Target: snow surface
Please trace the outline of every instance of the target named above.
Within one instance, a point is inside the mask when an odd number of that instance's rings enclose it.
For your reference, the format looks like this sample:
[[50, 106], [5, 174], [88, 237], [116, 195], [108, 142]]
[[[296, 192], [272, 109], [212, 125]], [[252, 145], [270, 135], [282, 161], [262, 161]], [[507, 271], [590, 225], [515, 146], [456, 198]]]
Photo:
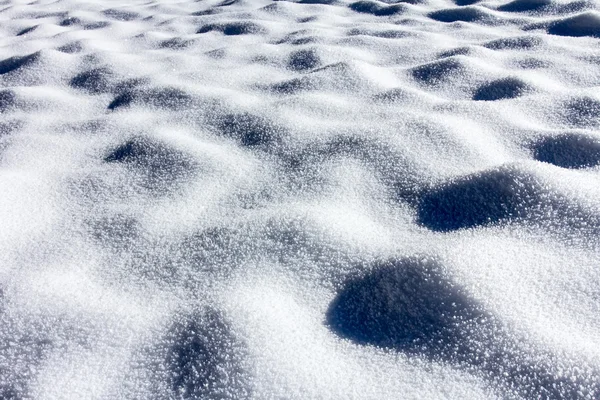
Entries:
[[0, 399], [600, 399], [600, 5], [599, 0], [409, 0], [403, 1], [121, 0], [1, 0], [0, 5]]

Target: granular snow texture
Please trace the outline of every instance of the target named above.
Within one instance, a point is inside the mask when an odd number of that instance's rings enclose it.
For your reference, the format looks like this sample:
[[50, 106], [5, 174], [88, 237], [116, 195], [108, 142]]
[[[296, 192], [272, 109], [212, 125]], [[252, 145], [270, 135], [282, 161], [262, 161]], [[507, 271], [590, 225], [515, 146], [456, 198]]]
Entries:
[[252, 0], [0, 0], [0, 399], [600, 399], [600, 2], [596, 0], [306, 0], [284, 1]]

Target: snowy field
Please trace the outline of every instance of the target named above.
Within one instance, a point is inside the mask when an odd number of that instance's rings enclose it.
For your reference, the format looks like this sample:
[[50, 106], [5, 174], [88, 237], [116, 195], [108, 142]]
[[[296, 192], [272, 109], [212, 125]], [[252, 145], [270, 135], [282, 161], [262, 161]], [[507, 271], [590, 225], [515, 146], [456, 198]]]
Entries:
[[272, 1], [263, 0], [0, 0], [0, 399], [30, 399], [600, 399], [600, 0], [428, 0], [382, 1], [320, 0]]

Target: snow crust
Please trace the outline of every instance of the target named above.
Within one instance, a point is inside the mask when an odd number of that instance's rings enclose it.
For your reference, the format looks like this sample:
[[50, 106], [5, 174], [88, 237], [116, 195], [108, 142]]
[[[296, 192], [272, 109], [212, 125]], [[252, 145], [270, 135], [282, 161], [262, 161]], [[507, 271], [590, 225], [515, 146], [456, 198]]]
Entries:
[[147, 1], [1, 0], [0, 9], [0, 399], [599, 399], [600, 387], [600, 3], [596, 0], [455, 0], [359, 1], [175, 0]]

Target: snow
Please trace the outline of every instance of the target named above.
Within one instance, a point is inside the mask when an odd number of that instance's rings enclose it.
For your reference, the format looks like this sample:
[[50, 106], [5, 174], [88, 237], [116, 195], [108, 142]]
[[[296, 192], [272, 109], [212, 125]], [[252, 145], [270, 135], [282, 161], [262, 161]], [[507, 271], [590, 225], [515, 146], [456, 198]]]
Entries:
[[599, 399], [600, 387], [600, 3], [596, 0], [460, 0], [364, 1], [330, 0], [207, 0], [47, 1], [1, 0], [0, 13], [0, 399]]

